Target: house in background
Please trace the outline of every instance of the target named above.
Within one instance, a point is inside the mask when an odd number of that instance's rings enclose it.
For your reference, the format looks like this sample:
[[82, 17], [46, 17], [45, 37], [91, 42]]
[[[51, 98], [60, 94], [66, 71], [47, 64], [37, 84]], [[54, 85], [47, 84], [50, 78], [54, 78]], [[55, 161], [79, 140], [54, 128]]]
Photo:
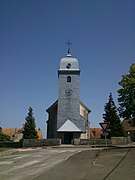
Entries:
[[130, 135], [131, 140], [134, 141], [135, 141], [135, 128], [133, 125], [132, 127], [133, 120], [131, 119], [127, 119], [129, 120], [126, 119], [124, 120], [123, 120], [122, 124], [124, 128], [124, 129], [126, 132], [129, 137]]
[[90, 132], [89, 130], [90, 134], [90, 139], [95, 140], [97, 140], [101, 138], [102, 130], [102, 128], [90, 128]]
[[[6, 135], [10, 136], [11, 140], [14, 142], [19, 142], [23, 137], [23, 132], [22, 134], [23, 128], [2, 128], [2, 133], [6, 134]], [[40, 129], [36, 129], [39, 141], [40, 140], [42, 139], [42, 131]]]

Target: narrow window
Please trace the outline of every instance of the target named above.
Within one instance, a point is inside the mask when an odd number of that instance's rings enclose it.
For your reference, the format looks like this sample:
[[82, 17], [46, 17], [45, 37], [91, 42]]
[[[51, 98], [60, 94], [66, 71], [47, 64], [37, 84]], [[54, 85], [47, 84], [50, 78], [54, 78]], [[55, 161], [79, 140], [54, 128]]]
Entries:
[[71, 77], [69, 75], [67, 78], [67, 82], [71, 82]]

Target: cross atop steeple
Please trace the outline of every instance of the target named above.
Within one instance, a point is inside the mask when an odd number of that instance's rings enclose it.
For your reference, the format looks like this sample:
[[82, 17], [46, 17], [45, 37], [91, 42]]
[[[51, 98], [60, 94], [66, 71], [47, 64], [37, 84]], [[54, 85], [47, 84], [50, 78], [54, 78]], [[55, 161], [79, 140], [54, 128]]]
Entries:
[[66, 43], [68, 46], [68, 54], [70, 54], [70, 47], [72, 44], [69, 39]]

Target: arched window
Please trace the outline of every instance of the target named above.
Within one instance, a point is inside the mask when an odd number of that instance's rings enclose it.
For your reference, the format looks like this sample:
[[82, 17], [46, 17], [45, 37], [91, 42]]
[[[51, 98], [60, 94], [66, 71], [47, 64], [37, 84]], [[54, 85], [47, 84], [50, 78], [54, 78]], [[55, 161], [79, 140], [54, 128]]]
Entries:
[[71, 77], [69, 75], [67, 78], [67, 82], [71, 82]]

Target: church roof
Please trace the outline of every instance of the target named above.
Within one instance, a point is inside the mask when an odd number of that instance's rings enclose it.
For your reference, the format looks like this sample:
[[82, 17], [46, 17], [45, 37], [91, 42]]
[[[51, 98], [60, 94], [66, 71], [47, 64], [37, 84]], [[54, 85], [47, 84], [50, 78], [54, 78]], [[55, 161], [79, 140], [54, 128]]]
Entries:
[[74, 70], [79, 70], [79, 67], [77, 58], [73, 58], [69, 52], [66, 57], [62, 58], [60, 62], [60, 66], [59, 70], [71, 70], [69, 71]]
[[75, 124], [68, 119], [57, 131], [58, 132], [81, 132], [83, 131], [78, 128], [78, 126], [77, 128]]
[[88, 112], [89, 114], [91, 111], [80, 99], [80, 105], [82, 105]]
[[53, 110], [55, 106], [56, 108], [58, 104], [58, 100], [57, 100], [45, 111], [49, 113], [50, 110], [51, 112], [52, 108]]
[[[49, 113], [49, 111], [50, 111], [56, 107], [57, 105], [58, 107], [58, 100], [57, 100], [45, 111]], [[80, 105], [82, 105], [90, 114], [91, 111], [80, 99]]]

